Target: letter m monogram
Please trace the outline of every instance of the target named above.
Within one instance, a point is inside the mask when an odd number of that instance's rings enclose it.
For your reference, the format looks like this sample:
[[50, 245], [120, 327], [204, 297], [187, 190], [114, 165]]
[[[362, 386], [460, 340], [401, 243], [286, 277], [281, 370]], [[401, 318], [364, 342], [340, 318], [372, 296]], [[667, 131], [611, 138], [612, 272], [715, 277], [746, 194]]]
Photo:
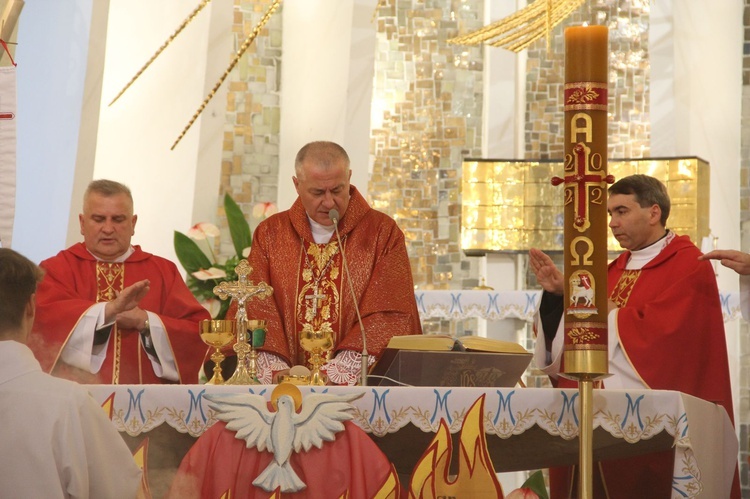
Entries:
[[373, 406], [371, 414], [369, 419], [369, 423], [373, 424], [372, 423], [375, 418], [375, 414], [381, 409], [388, 424], [390, 424], [391, 419], [386, 407], [385, 398], [387, 394], [390, 390], [388, 389], [381, 394], [378, 394], [376, 390], [372, 390], [373, 396]]
[[626, 395], [628, 402], [627, 408], [621, 426], [624, 429], [630, 415], [634, 415], [637, 419], [639, 428], [643, 431], [643, 425], [640, 416], [640, 408], [639, 406], [641, 401], [644, 397], [644, 395], [640, 395], [633, 403], [631, 396], [628, 392]]
[[498, 397], [498, 406], [497, 413], [494, 419], [494, 424], [496, 424], [501, 414], [507, 411], [510, 418], [512, 424], [515, 425], [516, 422], [510, 407], [510, 400], [511, 396], [515, 393], [515, 390], [510, 391], [507, 395], [507, 397], [503, 397], [503, 393], [499, 390], [497, 391]]
[[202, 408], [202, 397], [205, 392], [205, 388], [196, 394], [194, 394], [192, 390], [189, 390], [190, 398], [189, 408], [185, 422], [187, 424], [190, 422], [193, 409], [195, 409], [196, 413], [200, 413], [200, 417], [203, 423], [206, 423], [206, 418]]
[[570, 412], [572, 415], [575, 423], [578, 427], [579, 424], [575, 410], [575, 401], [578, 395], [577, 391], [569, 400], [566, 392], [562, 392], [563, 398], [564, 398], [560, 416], [557, 422], [558, 427], [561, 423], [566, 413]]
[[131, 389], [128, 389], [129, 397], [128, 407], [124, 420], [125, 418], [126, 423], [129, 419], [132, 411], [134, 412], [137, 411], [140, 418], [140, 422], [142, 423], [145, 421], [145, 417], [142, 411], [141, 402], [141, 398], [145, 390], [141, 389], [136, 395]]
[[435, 419], [439, 412], [444, 412], [449, 425], [452, 424], [452, 419], [449, 412], [447, 405], [447, 398], [452, 390], [447, 391], [441, 395], [438, 390], [434, 390], [435, 396], [435, 405], [432, 418], [430, 419], [430, 423], [434, 425]]

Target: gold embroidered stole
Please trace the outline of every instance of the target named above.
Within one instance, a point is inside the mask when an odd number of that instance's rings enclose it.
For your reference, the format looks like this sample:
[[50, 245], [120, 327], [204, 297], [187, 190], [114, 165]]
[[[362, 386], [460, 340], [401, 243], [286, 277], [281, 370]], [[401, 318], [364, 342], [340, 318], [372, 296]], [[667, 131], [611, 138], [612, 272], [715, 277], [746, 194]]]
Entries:
[[[98, 261], [96, 265], [97, 293], [96, 302], [109, 302], [116, 298], [116, 293], [121, 292], [124, 288], [125, 272], [125, 267], [124, 263], [111, 263]], [[119, 380], [121, 357], [121, 334], [116, 323], [113, 327], [114, 344], [113, 355], [112, 384], [118, 384]]]
[[[310, 333], [314, 332], [331, 335], [333, 346], [339, 343], [340, 327], [341, 320], [340, 313], [341, 297], [340, 293], [342, 277], [341, 254], [336, 238], [326, 244], [321, 244], [302, 242], [304, 255], [301, 261], [301, 271], [299, 272], [298, 293], [296, 301], [296, 320], [298, 327], [297, 342], [302, 332]], [[297, 362], [303, 361], [307, 365], [309, 361], [309, 354], [305, 355], [298, 343]], [[329, 357], [333, 350], [328, 350], [325, 354]]]
[[624, 307], [627, 303], [637, 280], [641, 274], [641, 269], [637, 270], [624, 270], [618, 281], [614, 287], [610, 295], [610, 299], [620, 308]]

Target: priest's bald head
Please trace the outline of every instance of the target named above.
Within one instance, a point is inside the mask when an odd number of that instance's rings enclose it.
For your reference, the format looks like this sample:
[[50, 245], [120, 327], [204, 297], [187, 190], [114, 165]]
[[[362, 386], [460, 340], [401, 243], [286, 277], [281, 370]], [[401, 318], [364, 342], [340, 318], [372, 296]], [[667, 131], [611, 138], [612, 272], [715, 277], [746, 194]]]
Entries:
[[8, 248], [0, 248], [0, 340], [13, 340], [25, 343], [27, 339], [35, 318], [35, 298], [36, 288], [43, 276], [43, 272], [39, 267], [22, 255]]
[[344, 148], [334, 142], [322, 141], [315, 141], [307, 144], [301, 148], [296, 157], [295, 164], [295, 174], [293, 181], [301, 202], [308, 216], [320, 225], [329, 226], [333, 224], [329, 216], [329, 211], [337, 210], [340, 217], [344, 216], [351, 197], [350, 188], [350, 182], [351, 174], [349, 157]]
[[133, 214], [133, 200], [130, 188], [118, 182], [103, 179], [90, 182], [85, 192], [83, 202], [83, 212], [79, 216], [80, 227], [86, 248], [96, 257], [105, 261], [113, 261], [129, 250], [138, 216]]
[[667, 190], [664, 184], [656, 178], [641, 174], [637, 174], [624, 177], [608, 188], [609, 196], [607, 204], [607, 208], [611, 218], [609, 225], [614, 236], [623, 248], [633, 251], [642, 249], [654, 243], [666, 235], [666, 224], [671, 208], [671, 204]]

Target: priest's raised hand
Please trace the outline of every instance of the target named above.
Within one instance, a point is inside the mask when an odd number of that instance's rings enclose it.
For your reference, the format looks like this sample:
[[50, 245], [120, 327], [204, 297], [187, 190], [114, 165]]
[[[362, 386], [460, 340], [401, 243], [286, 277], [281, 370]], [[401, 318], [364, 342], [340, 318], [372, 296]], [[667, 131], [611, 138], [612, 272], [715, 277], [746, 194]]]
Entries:
[[563, 283], [564, 279], [562, 272], [556, 266], [552, 260], [548, 255], [536, 248], [531, 248], [529, 252], [529, 258], [530, 266], [536, 277], [537, 283], [546, 291], [558, 295], [562, 295], [564, 291]]
[[138, 306], [140, 302], [148, 293], [150, 289], [150, 281], [145, 279], [125, 288], [120, 292], [116, 293], [116, 298], [105, 305], [105, 320], [107, 323], [116, 322], [119, 327], [127, 329], [135, 329], [140, 330], [144, 329], [144, 322], [148, 320], [147, 313]]

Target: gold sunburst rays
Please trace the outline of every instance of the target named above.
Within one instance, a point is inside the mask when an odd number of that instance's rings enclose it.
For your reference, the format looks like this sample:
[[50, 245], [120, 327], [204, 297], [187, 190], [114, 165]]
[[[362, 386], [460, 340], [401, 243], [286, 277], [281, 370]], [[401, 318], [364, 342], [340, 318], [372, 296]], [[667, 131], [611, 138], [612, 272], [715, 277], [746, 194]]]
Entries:
[[131, 79], [112, 100], [109, 104], [109, 107], [113, 105], [145, 71], [172, 42], [185, 28], [189, 24], [190, 24], [197, 15], [211, 0], [202, 0], [198, 6], [193, 10], [181, 24], [169, 37], [140, 69], [136, 73]]
[[237, 51], [222, 75], [216, 83], [192, 117], [189, 122], [174, 142], [170, 149], [173, 150], [188, 131], [207, 105], [223, 82], [235, 66], [250, 45], [258, 35], [263, 27], [271, 17], [280, 4], [282, 0], [274, 0], [258, 23], [251, 32]]
[[546, 34], [548, 46], [551, 30], [579, 8], [587, 0], [537, 0], [511, 15], [473, 32], [450, 39], [448, 43], [460, 45], [476, 45], [484, 43], [497, 47], [502, 47], [515, 52], [519, 52]]
[[[192, 126], [215, 94], [218, 89], [255, 39], [281, 3], [282, 0], [274, 0], [258, 23], [236, 52], [225, 71], [208, 94], [202, 103], [169, 149], [173, 150]], [[185, 28], [203, 9], [211, 0], [201, 0], [200, 4], [192, 11], [180, 25], [122, 89], [110, 103], [109, 106], [115, 103], [146, 70]]]

